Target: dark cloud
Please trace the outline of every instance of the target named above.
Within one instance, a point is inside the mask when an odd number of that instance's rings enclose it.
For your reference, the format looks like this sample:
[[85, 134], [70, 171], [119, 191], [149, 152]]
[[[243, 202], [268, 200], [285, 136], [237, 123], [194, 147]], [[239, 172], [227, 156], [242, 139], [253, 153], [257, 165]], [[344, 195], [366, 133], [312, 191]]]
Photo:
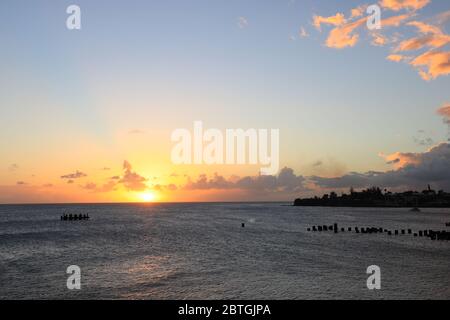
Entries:
[[397, 159], [390, 160], [385, 163], [387, 164], [395, 164], [400, 163], [400, 159], [399, 158], [395, 158]]
[[434, 143], [433, 139], [431, 137], [427, 136], [427, 133], [423, 130], [418, 130], [416, 136], [413, 137], [414, 142], [418, 145], [421, 146], [432, 146]]
[[17, 185], [26, 185], [27, 183], [23, 181], [17, 181]]
[[67, 184], [73, 184], [74, 182], [74, 180], [69, 180], [68, 179]]
[[109, 178], [112, 180], [119, 180], [120, 178], [120, 176], [113, 176]]
[[217, 174], [210, 178], [205, 175], [200, 175], [198, 179], [194, 181], [188, 178], [188, 183], [183, 187], [188, 190], [229, 189], [239, 189], [259, 193], [284, 192], [299, 192], [307, 190], [304, 184], [307, 180], [302, 176], [295, 175], [292, 169], [284, 167], [277, 176], [266, 175], [239, 177], [226, 178]]
[[416, 144], [420, 146], [430, 146], [434, 144], [434, 142], [432, 138], [428, 137], [414, 137], [413, 139]]
[[320, 160], [315, 162], [311, 165], [314, 167], [318, 167], [323, 165], [323, 162]]
[[447, 125], [448, 129], [448, 141], [450, 141], [450, 104], [446, 104], [437, 110], [437, 111], [440, 116], [442, 116], [444, 123]]
[[353, 187], [357, 188], [373, 186], [398, 188], [408, 188], [415, 189], [424, 187], [428, 184], [432, 184], [436, 188], [450, 190], [450, 144], [446, 143], [442, 143], [423, 153], [397, 153], [395, 159], [390, 161], [399, 166], [397, 169], [384, 172], [351, 173], [335, 178], [309, 177], [318, 187], [327, 189], [334, 188], [346, 188]]
[[64, 175], [61, 176], [61, 179], [75, 179], [82, 178], [87, 176], [88, 175], [84, 173], [77, 170], [75, 173], [68, 174]]

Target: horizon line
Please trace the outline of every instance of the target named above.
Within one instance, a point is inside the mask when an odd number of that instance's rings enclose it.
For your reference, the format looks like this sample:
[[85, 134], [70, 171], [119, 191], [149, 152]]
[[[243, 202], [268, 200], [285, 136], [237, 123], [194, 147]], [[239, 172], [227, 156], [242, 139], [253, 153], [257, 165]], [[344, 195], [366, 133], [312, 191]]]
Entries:
[[55, 202], [51, 203], [49, 202], [35, 203], [29, 202], [31, 203], [0, 203], [0, 206], [28, 205], [110, 205], [131, 204], [142, 204], [146, 205], [161, 204], [203, 204], [226, 203], [289, 203], [294, 201], [165, 201], [145, 202], [141, 202], [138, 201], [134, 202]]

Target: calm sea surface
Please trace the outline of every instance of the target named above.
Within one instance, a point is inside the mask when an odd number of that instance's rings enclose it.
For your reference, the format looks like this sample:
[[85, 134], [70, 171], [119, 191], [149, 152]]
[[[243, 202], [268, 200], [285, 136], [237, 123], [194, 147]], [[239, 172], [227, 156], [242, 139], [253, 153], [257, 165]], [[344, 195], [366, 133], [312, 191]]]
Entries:
[[[339, 223], [340, 226], [376, 226], [392, 229], [426, 229], [445, 230], [445, 221], [450, 221], [450, 209], [425, 209], [418, 213], [410, 212], [406, 209], [318, 208], [292, 207], [278, 203], [218, 203], [210, 204], [30, 205], [24, 206], [0, 206], [0, 299], [300, 299], [417, 299], [450, 299], [450, 242], [433, 241], [407, 235], [390, 237], [384, 234], [326, 233], [307, 232], [306, 228], [311, 225]], [[366, 286], [366, 270], [371, 264], [381, 267], [382, 290], [369, 291]], [[68, 290], [66, 268], [70, 265], [78, 265], [81, 269], [81, 290]], [[62, 212], [91, 214], [91, 221], [59, 221]]]

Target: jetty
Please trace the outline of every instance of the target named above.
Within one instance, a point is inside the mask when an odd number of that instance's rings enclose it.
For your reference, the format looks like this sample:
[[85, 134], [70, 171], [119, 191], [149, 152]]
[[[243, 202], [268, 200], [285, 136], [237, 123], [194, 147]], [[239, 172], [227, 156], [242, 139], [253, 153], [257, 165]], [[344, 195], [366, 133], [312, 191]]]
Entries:
[[327, 232], [331, 232], [335, 234], [340, 233], [352, 233], [361, 234], [366, 234], [370, 235], [375, 234], [390, 236], [394, 235], [398, 237], [405, 236], [409, 236], [427, 238], [431, 240], [448, 241], [450, 240], [450, 232], [443, 230], [430, 230], [432, 229], [414, 231], [410, 228], [406, 229], [394, 229], [392, 230], [376, 226], [366, 226], [344, 227], [339, 228], [337, 222], [332, 225], [314, 225], [307, 228], [307, 232], [320, 233]]

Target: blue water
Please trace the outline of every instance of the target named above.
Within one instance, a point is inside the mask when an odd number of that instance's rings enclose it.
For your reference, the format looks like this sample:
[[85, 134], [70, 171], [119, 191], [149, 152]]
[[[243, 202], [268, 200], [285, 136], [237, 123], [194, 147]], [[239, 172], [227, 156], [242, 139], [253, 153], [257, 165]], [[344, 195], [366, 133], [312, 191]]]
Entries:
[[[444, 222], [450, 220], [450, 211], [445, 209], [428, 209], [416, 214], [404, 209], [322, 208], [292, 207], [278, 203], [232, 203], [212, 204], [29, 205], [25, 206], [0, 206], [0, 299], [432, 299], [450, 299], [450, 243], [409, 236], [388, 236], [384, 234], [326, 233], [306, 232], [309, 225], [338, 223], [342, 226], [376, 226], [392, 229], [446, 229]], [[68, 290], [66, 268], [70, 265], [78, 265], [81, 269], [81, 290]], [[368, 290], [366, 268], [371, 265], [378, 265], [381, 269], [381, 290]], [[64, 222], [58, 219], [64, 211], [72, 213], [90, 213], [91, 221]]]

